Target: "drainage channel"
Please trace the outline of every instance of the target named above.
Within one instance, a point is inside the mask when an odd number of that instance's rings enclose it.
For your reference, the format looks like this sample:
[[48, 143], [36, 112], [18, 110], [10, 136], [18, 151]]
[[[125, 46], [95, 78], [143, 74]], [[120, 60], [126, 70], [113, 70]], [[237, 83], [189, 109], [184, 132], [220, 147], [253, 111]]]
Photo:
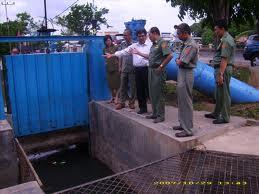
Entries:
[[259, 157], [255, 156], [241, 155], [218, 152], [192, 150], [184, 153], [179, 154], [127, 171], [81, 185], [57, 192], [56, 194], [76, 194], [91, 193], [95, 194], [112, 193], [173, 193], [194, 193], [201, 194], [214, 193], [257, 194], [259, 193]]
[[15, 139], [17, 154], [19, 161], [19, 184], [34, 181], [36, 181], [45, 193], [52, 193], [88, 182], [112, 175], [113, 173], [108, 167], [98, 160], [92, 157], [90, 153], [90, 140], [87, 136], [87, 130], [84, 128], [74, 128], [55, 132], [35, 135]]
[[98, 160], [91, 157], [88, 153], [88, 149], [87, 144], [82, 144], [78, 145], [72, 145], [65, 149], [59, 150], [54, 150], [47, 152], [39, 154], [33, 154], [28, 156], [34, 168], [41, 180], [43, 184], [42, 188], [45, 193], [52, 193], [64, 189], [85, 183], [91, 181], [95, 180], [114, 174], [110, 169]]

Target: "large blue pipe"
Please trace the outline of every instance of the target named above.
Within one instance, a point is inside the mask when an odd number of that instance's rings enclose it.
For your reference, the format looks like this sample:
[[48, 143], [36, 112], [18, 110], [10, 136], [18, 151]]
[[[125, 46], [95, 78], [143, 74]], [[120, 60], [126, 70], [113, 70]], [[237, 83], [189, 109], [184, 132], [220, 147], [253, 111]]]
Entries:
[[[214, 68], [204, 63], [200, 62], [198, 62], [197, 66], [194, 71], [194, 88], [202, 93], [212, 97], [214, 96], [215, 83], [214, 74]], [[230, 84], [231, 98], [233, 103], [246, 103], [259, 102], [259, 90], [243, 82], [232, 77], [231, 80]], [[167, 66], [167, 79], [170, 80], [177, 80], [177, 77], [178, 67], [175, 62], [176, 56], [175, 54], [174, 57]]]

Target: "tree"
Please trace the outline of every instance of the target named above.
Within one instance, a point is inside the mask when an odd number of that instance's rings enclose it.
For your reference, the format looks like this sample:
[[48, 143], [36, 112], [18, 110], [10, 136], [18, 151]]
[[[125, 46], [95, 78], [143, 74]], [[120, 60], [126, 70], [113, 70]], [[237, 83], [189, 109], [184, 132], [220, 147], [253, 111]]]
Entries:
[[95, 30], [100, 30], [100, 25], [103, 24], [108, 26], [107, 21], [103, 16], [109, 12], [109, 10], [105, 8], [98, 9], [97, 7], [92, 7], [94, 6], [90, 3], [91, 4], [87, 3], [88, 4], [81, 5], [77, 5], [77, 4], [71, 7], [71, 11], [66, 15], [61, 17], [58, 17], [57, 22], [57, 24], [62, 25], [60, 26], [65, 27], [65, 31], [63, 28], [62, 33], [63, 34], [67, 34], [71, 35], [71, 34], [75, 33], [79, 35], [85, 35], [94, 34], [96, 33], [92, 31]]
[[202, 40], [202, 44], [205, 45], [212, 44], [214, 40], [214, 35], [213, 31], [209, 28], [205, 28], [203, 31], [202, 36], [201, 34]]
[[192, 35], [196, 37], [201, 37], [202, 33], [203, 33], [203, 29], [202, 24], [200, 21], [199, 23], [195, 23], [190, 26], [191, 27]]
[[[38, 29], [38, 25], [39, 26], [29, 14], [25, 12], [21, 13], [19, 13], [16, 15], [16, 19], [13, 21], [6, 22], [2, 23], [0, 23], [0, 36], [17, 36], [19, 32], [19, 34], [28, 35], [32, 35]], [[0, 50], [0, 56], [3, 55], [8, 54], [10, 50], [9, 45], [8, 43], [1, 43]], [[13, 45], [12, 43], [12, 46], [16, 46], [18, 45]], [[8, 31], [8, 27], [9, 25], [9, 29]]]
[[36, 23], [32, 17], [26, 12], [21, 12], [23, 13], [19, 13], [16, 15], [17, 19], [16, 20], [19, 24], [18, 29], [21, 34], [25, 34], [28, 35], [26, 34], [32, 35], [35, 31], [36, 33], [36, 30], [40, 28], [40, 24]]
[[229, 23], [233, 22], [237, 24], [248, 22], [254, 24], [255, 19], [259, 19], [259, 0], [194, 0], [166, 0], [166, 2], [171, 2], [171, 7], [175, 7], [179, 6], [179, 12], [178, 17], [182, 20], [188, 14], [192, 19], [197, 20], [205, 19], [203, 20], [212, 26], [215, 21], [219, 19], [226, 19]]

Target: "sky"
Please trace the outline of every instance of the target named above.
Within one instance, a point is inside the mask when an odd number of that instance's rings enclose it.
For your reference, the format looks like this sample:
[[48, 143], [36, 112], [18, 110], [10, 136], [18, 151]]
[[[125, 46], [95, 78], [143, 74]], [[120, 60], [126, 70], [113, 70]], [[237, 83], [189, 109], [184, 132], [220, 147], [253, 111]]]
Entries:
[[[130, 21], [132, 18], [137, 19], [144, 19], [147, 21], [145, 27], [148, 31], [152, 26], [157, 26], [161, 32], [174, 32], [173, 25], [181, 23], [180, 19], [177, 17], [179, 9], [171, 7], [170, 3], [166, 3], [166, 0], [94, 0], [96, 5], [100, 8], [105, 8], [109, 9], [109, 13], [105, 15], [109, 25], [114, 27], [108, 29], [103, 25], [101, 31], [116, 31], [123, 32], [125, 27], [124, 22]], [[10, 20], [14, 19], [17, 13], [26, 11], [33, 17], [37, 20], [41, 20], [44, 15], [44, 0], [8, 0], [9, 3], [15, 2], [15, 5], [8, 6], [8, 15]], [[70, 5], [77, 0], [47, 0], [47, 6], [48, 18], [52, 18], [63, 11]], [[1, 22], [5, 21], [5, 10], [3, 5], [0, 5], [0, 20]], [[194, 21], [187, 17], [182, 21], [191, 25]], [[83, 4], [89, 2], [93, 3], [93, 0], [80, 0], [76, 3]], [[68, 11], [63, 14], [67, 14], [69, 10]]]

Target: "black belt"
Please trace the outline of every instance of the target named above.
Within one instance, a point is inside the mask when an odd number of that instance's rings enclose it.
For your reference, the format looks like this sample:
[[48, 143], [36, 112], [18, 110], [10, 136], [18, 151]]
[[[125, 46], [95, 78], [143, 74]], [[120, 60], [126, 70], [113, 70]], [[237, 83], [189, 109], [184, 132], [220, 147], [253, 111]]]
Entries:
[[135, 69], [146, 68], [148, 68], [148, 66], [135, 66]]
[[[215, 63], [214, 68], [220, 68], [220, 64], [216, 64]], [[227, 66], [233, 66], [233, 64], [227, 64]]]

